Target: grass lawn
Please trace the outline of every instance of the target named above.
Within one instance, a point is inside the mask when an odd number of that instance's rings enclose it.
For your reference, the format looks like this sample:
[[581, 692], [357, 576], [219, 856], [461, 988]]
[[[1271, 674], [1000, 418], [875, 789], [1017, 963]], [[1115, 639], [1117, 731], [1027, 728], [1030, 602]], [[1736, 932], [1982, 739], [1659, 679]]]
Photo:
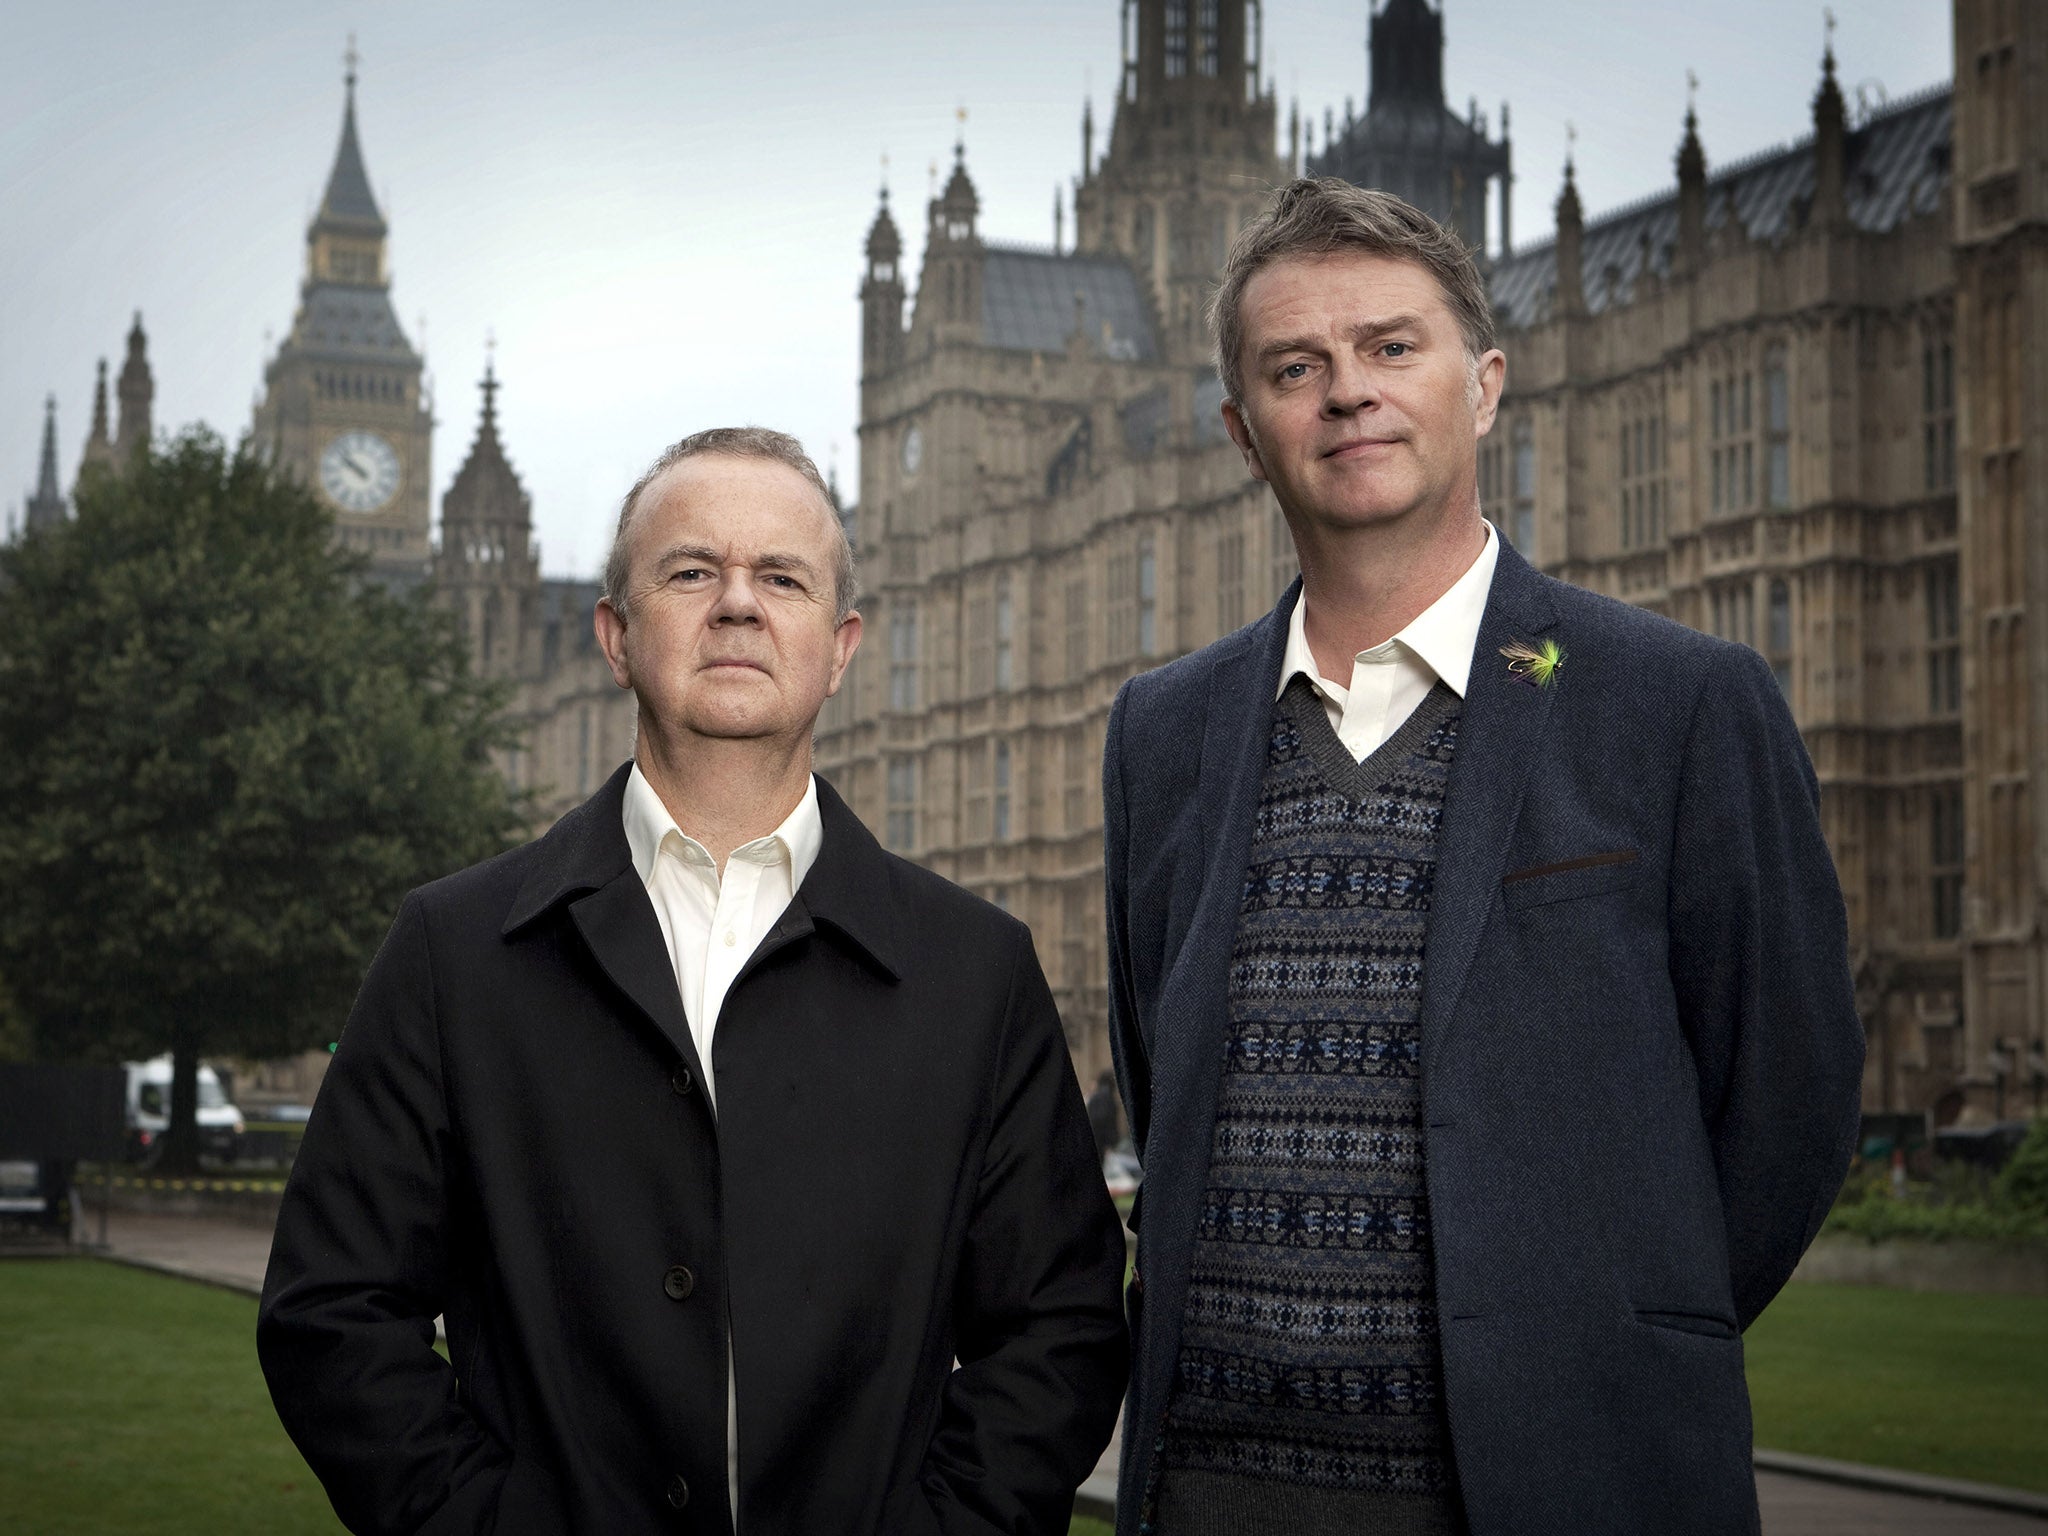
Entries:
[[0, 1260], [0, 1496], [6, 1529], [41, 1536], [219, 1536], [225, 1532], [261, 1532], [273, 1536], [340, 1532], [326, 1498], [277, 1421], [259, 1372], [254, 1350], [255, 1300], [218, 1289], [82, 1258]]
[[1754, 1407], [1756, 1444], [1780, 1450], [2046, 1492], [2048, 1488], [2048, 1298], [1903, 1292], [1873, 1288], [1799, 1284], [1788, 1287], [1745, 1335], [1747, 1370]]
[[[321, 1489], [278, 1424], [254, 1355], [255, 1300], [218, 1289], [89, 1259], [0, 1259], [0, 1512], [0, 1529], [25, 1536], [218, 1536], [257, 1531], [265, 1536], [342, 1533]], [[1077, 1519], [1073, 1536], [1111, 1536], [1107, 1524]]]
[[[6, 1529], [41, 1536], [217, 1536], [224, 1531], [262, 1531], [267, 1536], [338, 1532], [324, 1495], [277, 1424], [254, 1359], [254, 1299], [179, 1280], [84, 1259], [0, 1260], [0, 1501]], [[2038, 1451], [2048, 1440], [2048, 1298], [1972, 1297], [1803, 1284], [1788, 1289], [1747, 1335], [1747, 1353], [1759, 1445], [2048, 1492], [2048, 1468]], [[1107, 1525], [1077, 1519], [1073, 1536], [1110, 1536]]]

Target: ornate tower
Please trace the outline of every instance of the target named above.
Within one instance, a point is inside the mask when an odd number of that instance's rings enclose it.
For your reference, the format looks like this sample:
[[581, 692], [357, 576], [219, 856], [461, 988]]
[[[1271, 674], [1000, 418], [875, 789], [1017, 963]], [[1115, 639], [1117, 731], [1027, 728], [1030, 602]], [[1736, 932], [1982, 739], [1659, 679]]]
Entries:
[[1123, 254], [1147, 281], [1159, 312], [1167, 354], [1175, 362], [1199, 363], [1209, 352], [1203, 305], [1236, 230], [1262, 209], [1289, 169], [1276, 150], [1276, 102], [1260, 81], [1262, 8], [1258, 2], [1222, 5], [1195, 0], [1123, 0], [1122, 80], [1107, 152], [1099, 165], [1085, 165], [1074, 195], [1077, 254]]
[[939, 196], [929, 201], [926, 254], [919, 300], [919, 318], [931, 317], [933, 340], [979, 341], [982, 313], [982, 245], [976, 226], [979, 209], [978, 194], [964, 166], [964, 141], [956, 141], [954, 168]]
[[279, 466], [300, 477], [333, 509], [341, 542], [367, 553], [379, 577], [400, 584], [422, 579], [429, 563], [431, 411], [422, 389], [423, 361], [411, 347], [391, 306], [386, 251], [387, 227], [373, 198], [358, 141], [354, 107], [355, 54], [348, 55], [345, 110], [339, 147], [318, 213], [307, 231], [307, 267], [291, 332], [265, 368], [265, 394], [255, 413], [254, 438]]
[[867, 267], [859, 295], [862, 306], [862, 378], [892, 371], [901, 361], [903, 350], [903, 314], [905, 291], [901, 269], [902, 242], [889, 211], [887, 185], [882, 185], [880, 204], [866, 240]]
[[539, 587], [538, 557], [533, 545], [530, 498], [504, 455], [495, 417], [495, 395], [499, 385], [489, 364], [480, 386], [483, 398], [482, 416], [470, 451], [444, 498], [441, 543], [434, 560], [434, 574], [442, 599], [456, 615], [469, 642], [474, 668], [484, 676], [511, 677], [521, 674], [535, 658], [522, 655], [526, 637], [534, 632]]
[[109, 424], [107, 385], [107, 365], [104, 358], [99, 361], [94, 392], [91, 427], [82, 453], [79, 472], [81, 478], [94, 466], [111, 466], [114, 461], [114, 446]]
[[1365, 116], [1346, 120], [1341, 133], [1310, 161], [1311, 172], [1398, 194], [1457, 231], [1469, 246], [1485, 250], [1488, 185], [1498, 182], [1501, 244], [1505, 250], [1510, 234], [1511, 150], [1507, 135], [1507, 108], [1503, 104], [1500, 140], [1492, 140], [1476, 105], [1462, 118], [1447, 107], [1443, 83], [1444, 16], [1422, 0], [1394, 0], [1371, 18], [1369, 34], [1369, 91]]
[[1961, 1070], [1968, 1118], [1979, 1121], [2025, 1112], [2029, 1060], [2048, 1054], [2048, 934], [2044, 934], [2043, 891], [2048, 888], [2048, 817], [2034, 800], [2048, 779], [2048, 475], [2040, 461], [2048, 441], [2048, 392], [2035, 365], [2048, 317], [2048, 190], [2035, 168], [2048, 158], [2048, 10], [1996, 0], [1954, 0], [1955, 77], [1953, 182], [1959, 577], [1961, 612], [1963, 764], [1963, 1036]]
[[46, 412], [41, 445], [38, 481], [35, 491], [25, 499], [25, 530], [31, 531], [62, 522], [66, 515], [66, 503], [58, 485], [55, 424], [56, 402], [54, 394], [46, 398]]
[[114, 453], [117, 464], [125, 465], [137, 449], [147, 444], [152, 432], [153, 381], [146, 354], [146, 338], [138, 310], [127, 338], [125, 362], [118, 381], [119, 418], [114, 440]]

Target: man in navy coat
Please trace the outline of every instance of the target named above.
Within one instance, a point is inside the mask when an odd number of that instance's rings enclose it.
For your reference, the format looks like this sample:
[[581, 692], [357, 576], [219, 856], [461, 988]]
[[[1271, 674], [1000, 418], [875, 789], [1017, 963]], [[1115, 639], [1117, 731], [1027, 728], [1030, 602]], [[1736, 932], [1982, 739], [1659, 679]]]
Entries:
[[1332, 181], [1297, 181], [1235, 243], [1212, 310], [1230, 435], [1286, 515], [1303, 576], [1257, 624], [1125, 685], [1107, 727], [1105, 810], [1113, 1049], [1145, 1175], [1130, 1303], [1137, 1357], [1124, 1425], [1119, 1532], [1187, 1536], [1226, 1532], [1716, 1533], [1757, 1529], [1741, 1333], [1786, 1281], [1836, 1193], [1854, 1142], [1864, 1038], [1852, 1005], [1842, 900], [1817, 815], [1817, 782], [1776, 680], [1755, 652], [1537, 574], [1481, 516], [1475, 446], [1492, 426], [1505, 372], [1478, 272], [1458, 240], [1399, 199]]
[[811, 727], [858, 644], [851, 555], [817, 469], [789, 436], [751, 428], [700, 432], [667, 451], [625, 501], [596, 627], [615, 678], [640, 704], [635, 760], [537, 842], [412, 893], [370, 971], [316, 1105], [283, 1201], [258, 1321], [261, 1360], [283, 1422], [354, 1532], [752, 1536], [1065, 1536], [1074, 1494], [1110, 1437], [1127, 1357], [1117, 1293], [1125, 1259], [1057, 1014], [1024, 925], [880, 846], [811, 766]]

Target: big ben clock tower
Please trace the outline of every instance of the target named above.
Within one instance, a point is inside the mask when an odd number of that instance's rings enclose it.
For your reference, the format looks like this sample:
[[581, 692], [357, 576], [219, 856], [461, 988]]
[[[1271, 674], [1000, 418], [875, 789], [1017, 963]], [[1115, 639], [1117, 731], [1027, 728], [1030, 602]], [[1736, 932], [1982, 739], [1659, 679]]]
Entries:
[[346, 105], [339, 147], [319, 210], [309, 228], [306, 272], [291, 332], [265, 368], [265, 396], [255, 411], [254, 438], [275, 464], [297, 475], [334, 511], [339, 540], [369, 555], [375, 573], [396, 585], [424, 578], [430, 558], [430, 410], [422, 394], [422, 361], [404, 335], [390, 302], [386, 249], [387, 228], [371, 192], [359, 147], [354, 112], [355, 58], [352, 46], [348, 60]]

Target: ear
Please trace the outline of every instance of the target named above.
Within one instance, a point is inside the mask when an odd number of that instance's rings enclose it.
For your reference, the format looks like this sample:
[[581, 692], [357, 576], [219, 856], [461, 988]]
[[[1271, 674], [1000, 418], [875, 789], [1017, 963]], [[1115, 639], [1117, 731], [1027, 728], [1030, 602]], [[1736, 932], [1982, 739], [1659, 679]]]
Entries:
[[1249, 473], [1258, 481], [1267, 482], [1269, 477], [1265, 470], [1248, 422], [1236, 401], [1226, 398], [1221, 408], [1226, 429], [1243, 457]]
[[1477, 397], [1474, 403], [1476, 438], [1487, 435], [1495, 421], [1498, 406], [1504, 386], [1506, 366], [1504, 352], [1493, 348], [1483, 355], [1475, 366], [1474, 375]]
[[626, 650], [626, 622], [617, 612], [607, 598], [600, 598], [594, 611], [594, 627], [596, 639], [605, 656], [616, 685], [623, 689], [631, 689], [632, 681]]
[[861, 615], [856, 610], [850, 612], [840, 623], [834, 635], [835, 658], [827, 689], [827, 698], [837, 694], [845, 672], [858, 647], [863, 629]]

